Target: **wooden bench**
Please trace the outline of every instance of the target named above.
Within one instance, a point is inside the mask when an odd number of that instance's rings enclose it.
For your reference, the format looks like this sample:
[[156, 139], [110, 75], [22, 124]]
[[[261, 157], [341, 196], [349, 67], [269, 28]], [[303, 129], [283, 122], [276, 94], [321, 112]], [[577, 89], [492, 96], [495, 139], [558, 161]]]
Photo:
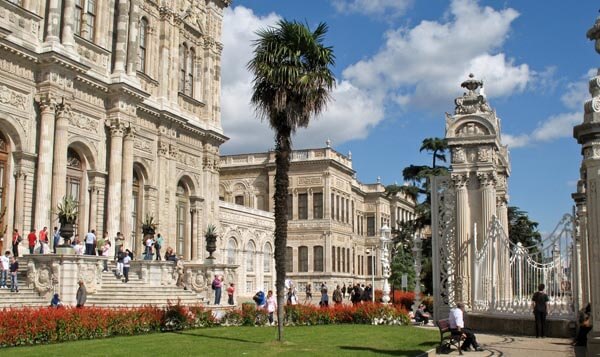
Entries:
[[442, 352], [443, 349], [447, 349], [451, 350], [453, 345], [457, 348], [460, 355], [463, 355], [461, 347], [464, 340], [464, 336], [460, 333], [454, 333], [450, 330], [449, 319], [444, 319], [435, 321], [435, 322], [439, 329], [440, 335], [440, 345], [438, 349], [438, 353]]

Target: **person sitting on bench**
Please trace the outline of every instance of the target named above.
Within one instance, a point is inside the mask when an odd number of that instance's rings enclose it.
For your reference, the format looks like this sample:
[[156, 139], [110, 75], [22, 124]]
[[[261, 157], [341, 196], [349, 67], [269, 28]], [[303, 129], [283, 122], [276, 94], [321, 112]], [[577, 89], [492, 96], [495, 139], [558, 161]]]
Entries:
[[464, 327], [464, 303], [458, 302], [456, 306], [450, 310], [449, 317], [449, 323], [452, 334], [460, 335], [461, 334], [465, 336], [465, 339], [461, 347], [463, 351], [469, 351], [471, 346], [477, 351], [484, 351], [477, 342], [475, 334], [469, 329]]
[[428, 324], [431, 317], [430, 314], [425, 311], [426, 308], [424, 304], [420, 304], [417, 309], [414, 315], [415, 322], [419, 322], [417, 323], [423, 322], [423, 324]]

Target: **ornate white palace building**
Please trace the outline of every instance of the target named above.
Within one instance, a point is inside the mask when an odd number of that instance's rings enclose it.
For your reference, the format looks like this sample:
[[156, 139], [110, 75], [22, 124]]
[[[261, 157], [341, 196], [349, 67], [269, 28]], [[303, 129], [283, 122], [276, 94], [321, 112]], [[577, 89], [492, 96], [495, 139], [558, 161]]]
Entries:
[[[216, 256], [219, 263], [239, 266], [235, 275], [227, 276], [228, 281], [237, 281], [240, 294], [274, 286], [272, 193], [274, 168], [272, 153], [220, 157], [219, 148], [227, 139], [221, 125], [220, 94], [222, 13], [231, 0], [0, 0], [0, 207], [3, 211], [4, 249], [11, 248], [11, 232], [17, 228], [25, 237], [28, 230], [57, 226], [56, 205], [66, 194], [76, 198], [80, 210], [75, 233], [80, 237], [93, 228], [100, 237], [107, 231], [111, 240], [119, 230], [126, 236], [125, 246], [141, 254], [141, 223], [147, 215], [153, 216], [168, 244], [188, 262], [202, 262], [206, 256], [204, 232], [208, 224], [217, 224], [220, 234]], [[350, 159], [328, 148], [295, 152], [292, 173], [293, 214], [290, 223], [290, 276], [305, 281], [350, 282], [370, 276], [365, 250], [374, 245], [381, 225], [412, 216], [414, 203], [404, 198], [385, 198], [382, 184], [364, 185], [355, 180]], [[28, 250], [22, 242], [21, 254]]]

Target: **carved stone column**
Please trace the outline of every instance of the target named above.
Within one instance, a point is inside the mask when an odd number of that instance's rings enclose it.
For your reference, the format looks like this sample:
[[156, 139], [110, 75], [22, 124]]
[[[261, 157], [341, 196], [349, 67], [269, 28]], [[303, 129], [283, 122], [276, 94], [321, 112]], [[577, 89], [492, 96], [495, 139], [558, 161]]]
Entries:
[[[98, 199], [98, 195], [99, 187], [94, 184], [91, 184], [88, 189], [89, 193], [90, 202], [90, 206], [89, 229], [94, 229], [98, 228], [97, 224], [97, 215]], [[97, 230], [98, 236], [100, 230], [98, 229]]]
[[496, 201], [495, 178], [493, 173], [478, 173], [477, 175], [480, 182], [481, 190], [481, 207], [482, 211], [481, 222], [481, 239], [478, 240], [479, 247], [487, 237], [487, 232], [492, 218], [496, 213]]
[[24, 196], [26, 177], [26, 173], [20, 168], [14, 171], [15, 185], [15, 192], [14, 215], [14, 221], [13, 228], [18, 229], [21, 234], [23, 234], [24, 224]]
[[118, 5], [117, 10], [118, 12], [117, 16], [116, 33], [116, 41], [114, 53], [115, 58], [113, 72], [115, 73], [119, 72], [123, 72], [126, 70], [125, 65], [127, 54], [127, 43], [128, 21], [128, 15], [129, 11], [128, 0], [118, 0]]
[[133, 155], [134, 133], [132, 128], [126, 128], [124, 132], [122, 155], [121, 189], [120, 222], [120, 229], [126, 238], [125, 243], [126, 246], [133, 247], [132, 240], [138, 237], [130, 237], [132, 232], [131, 217], [132, 208], [131, 204], [133, 184]]
[[75, 0], [64, 0], [63, 20], [62, 27], [62, 42], [65, 47], [69, 49], [73, 50], [75, 45], [74, 34], [74, 18]]
[[61, 15], [62, 0], [49, 0], [47, 4], [48, 10], [47, 9], [46, 27], [45, 42], [57, 42], [61, 39], [59, 37], [60, 33]]
[[41, 112], [39, 131], [38, 161], [37, 168], [35, 198], [35, 208], [34, 215], [35, 219], [33, 228], [40, 229], [45, 226], [49, 226], [51, 221], [51, 208], [49, 204], [51, 201], [51, 194], [53, 154], [55, 119], [55, 110], [56, 104], [54, 100], [51, 96], [45, 96], [39, 100]]
[[[105, 220], [107, 229], [110, 234], [115, 234], [120, 231], [121, 195], [122, 165], [123, 135], [123, 124], [115, 120], [110, 126], [110, 132], [111, 136], [110, 145], [109, 180], [107, 206]], [[122, 232], [127, 239], [131, 232]]]
[[[54, 155], [53, 162], [52, 185], [52, 196], [51, 205], [53, 213], [57, 209], [57, 205], [66, 194], [67, 155], [68, 145], [68, 134], [69, 118], [71, 113], [69, 104], [58, 104], [56, 112], [56, 118], [54, 138]], [[53, 216], [51, 221], [55, 221], [57, 217]]]
[[137, 68], [137, 55], [138, 49], [139, 31], [138, 27], [139, 21], [139, 9], [138, 0], [131, 0], [130, 6], [129, 19], [129, 30], [128, 32], [129, 36], [128, 40], [127, 57], [127, 73], [131, 75], [135, 75]]
[[456, 190], [456, 238], [457, 266], [457, 273], [456, 277], [457, 291], [461, 294], [458, 298], [470, 307], [474, 298], [471, 294], [475, 291], [471, 288], [471, 259], [474, 259], [471, 253], [470, 218], [470, 211], [469, 207], [467, 186], [469, 182], [468, 172], [465, 174], [458, 174], [452, 176]]

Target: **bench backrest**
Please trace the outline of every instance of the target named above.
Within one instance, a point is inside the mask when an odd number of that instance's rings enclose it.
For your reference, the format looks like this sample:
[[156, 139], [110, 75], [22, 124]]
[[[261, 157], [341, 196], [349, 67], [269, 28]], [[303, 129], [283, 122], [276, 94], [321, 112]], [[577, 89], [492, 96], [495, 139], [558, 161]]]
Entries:
[[448, 319], [444, 319], [442, 320], [438, 320], [437, 319], [436, 324], [442, 332], [449, 331], [450, 329], [449, 321]]

